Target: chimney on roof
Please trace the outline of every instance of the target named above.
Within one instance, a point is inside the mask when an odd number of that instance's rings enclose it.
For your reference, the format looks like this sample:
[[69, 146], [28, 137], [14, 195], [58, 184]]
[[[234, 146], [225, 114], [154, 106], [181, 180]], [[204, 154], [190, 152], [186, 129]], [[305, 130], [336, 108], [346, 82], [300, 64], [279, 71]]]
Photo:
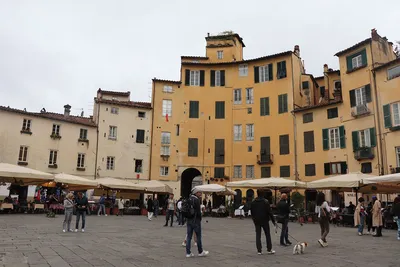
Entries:
[[64, 116], [69, 116], [70, 115], [71, 107], [68, 103], [67, 105], [64, 105]]
[[210, 37], [210, 33], [208, 31], [207, 36], [208, 37]]
[[295, 45], [294, 48], [294, 52], [299, 58], [300, 56], [300, 50], [299, 45]]
[[378, 34], [376, 29], [374, 27], [371, 31], [371, 34], [372, 40], [377, 41], [378, 41], [380, 37], [379, 34]]
[[328, 72], [329, 68], [328, 69], [328, 64], [324, 64], [324, 73]]

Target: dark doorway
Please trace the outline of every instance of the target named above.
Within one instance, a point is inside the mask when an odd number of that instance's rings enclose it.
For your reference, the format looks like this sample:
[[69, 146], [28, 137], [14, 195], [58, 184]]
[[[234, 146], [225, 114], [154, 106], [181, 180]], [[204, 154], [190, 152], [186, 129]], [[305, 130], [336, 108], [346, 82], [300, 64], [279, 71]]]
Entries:
[[234, 197], [234, 205], [235, 209], [236, 209], [240, 208], [238, 207], [242, 205], [242, 191], [239, 189], [237, 189], [235, 190], [236, 194]]
[[306, 209], [311, 212], [315, 212], [314, 211], [313, 209], [315, 208], [317, 195], [317, 191], [312, 189], [310, 190], [309, 189], [305, 190], [305, 191]]
[[212, 202], [214, 210], [215, 208], [219, 208], [221, 205], [226, 206], [225, 201], [225, 196], [218, 195], [214, 193], [213, 195], [212, 193]]
[[254, 190], [250, 189], [249, 188], [246, 192], [246, 202], [252, 202], [254, 198]]
[[184, 197], [189, 197], [192, 187], [192, 183], [194, 178], [198, 176], [201, 176], [201, 172], [195, 168], [190, 168], [183, 171], [183, 172], [181, 176], [181, 196]]

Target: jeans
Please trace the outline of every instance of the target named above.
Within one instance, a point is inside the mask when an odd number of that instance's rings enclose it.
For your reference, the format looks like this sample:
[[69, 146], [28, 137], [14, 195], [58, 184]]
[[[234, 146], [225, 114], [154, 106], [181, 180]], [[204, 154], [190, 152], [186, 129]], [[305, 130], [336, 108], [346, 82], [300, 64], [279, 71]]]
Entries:
[[99, 214], [100, 216], [102, 211], [104, 216], [106, 214], [105, 211], [105, 204], [99, 204], [98, 216]]
[[271, 251], [272, 249], [272, 243], [271, 239], [269, 222], [268, 222], [264, 224], [255, 224], [256, 238], [256, 243], [257, 251], [260, 252], [262, 251], [261, 238], [261, 230], [262, 228], [265, 234], [267, 246], [267, 251]]
[[184, 225], [183, 211], [182, 213], [180, 210], [178, 218], [178, 225]]
[[82, 229], [85, 229], [85, 222], [86, 214], [86, 210], [77, 210], [76, 215], [76, 229], [79, 229], [79, 224], [80, 218], [82, 215]]
[[366, 216], [362, 215], [360, 217], [360, 224], [358, 226], [358, 231], [359, 233], [363, 233], [364, 225], [365, 217]]
[[[73, 214], [73, 210], [65, 210], [65, 218], [63, 224], [63, 229], [67, 231], [68, 231], [72, 228], [70, 227], [71, 223]], [[66, 227], [67, 225], [67, 229]]]
[[329, 219], [326, 217], [321, 217], [323, 218], [319, 218], [319, 222], [321, 230], [321, 238], [323, 242], [327, 242], [326, 239], [327, 236], [329, 232]]
[[397, 218], [396, 222], [397, 220], [398, 234], [398, 238], [400, 238], [400, 217], [397, 217]]
[[174, 210], [167, 210], [166, 219], [166, 224], [165, 224], [167, 227], [169, 219], [171, 219], [170, 227], [171, 226], [173, 225], [174, 215]]
[[284, 244], [286, 243], [284, 242], [289, 243], [288, 234], [288, 224], [289, 220], [288, 219], [284, 219], [283, 223], [282, 224], [281, 234], [280, 239], [280, 244]]
[[201, 254], [203, 251], [202, 244], [201, 225], [201, 221], [195, 220], [193, 221], [188, 221], [187, 224], [187, 231], [186, 250], [186, 254], [191, 254], [191, 242], [193, 234], [193, 232], [196, 234], [197, 242], [198, 253]]
[[154, 217], [157, 217], [159, 212], [159, 207], [158, 206], [154, 206]]

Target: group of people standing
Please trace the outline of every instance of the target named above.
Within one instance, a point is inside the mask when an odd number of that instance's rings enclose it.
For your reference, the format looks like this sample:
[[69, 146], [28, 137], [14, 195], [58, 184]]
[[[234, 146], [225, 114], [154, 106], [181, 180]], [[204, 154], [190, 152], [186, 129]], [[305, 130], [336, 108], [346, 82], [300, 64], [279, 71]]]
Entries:
[[85, 195], [84, 196], [82, 192], [78, 192], [76, 199], [72, 193], [68, 193], [64, 201], [65, 219], [64, 217], [63, 228], [63, 232], [70, 232], [74, 231], [71, 228], [71, 224], [74, 208], [76, 209], [76, 219], [75, 232], [78, 232], [80, 219], [82, 216], [82, 224], [81, 231], [85, 233], [86, 215], [86, 214], [88, 206], [88, 200]]

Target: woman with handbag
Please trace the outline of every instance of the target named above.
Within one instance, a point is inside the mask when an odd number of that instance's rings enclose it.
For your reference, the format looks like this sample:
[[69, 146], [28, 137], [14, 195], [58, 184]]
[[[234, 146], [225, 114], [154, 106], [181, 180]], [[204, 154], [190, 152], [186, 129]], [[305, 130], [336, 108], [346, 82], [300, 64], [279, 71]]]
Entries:
[[328, 244], [326, 238], [329, 233], [329, 228], [330, 212], [331, 210], [326, 200], [325, 199], [325, 195], [323, 192], [319, 192], [317, 196], [317, 200], [316, 213], [318, 214], [319, 222], [321, 230], [321, 237], [318, 241], [318, 243], [322, 246], [320, 247], [324, 247], [328, 246]]
[[358, 235], [361, 236], [363, 235], [363, 232], [366, 215], [364, 204], [364, 200], [365, 201], [363, 197], [361, 197], [358, 199], [358, 203], [354, 213], [354, 224], [357, 228], [358, 226]]

